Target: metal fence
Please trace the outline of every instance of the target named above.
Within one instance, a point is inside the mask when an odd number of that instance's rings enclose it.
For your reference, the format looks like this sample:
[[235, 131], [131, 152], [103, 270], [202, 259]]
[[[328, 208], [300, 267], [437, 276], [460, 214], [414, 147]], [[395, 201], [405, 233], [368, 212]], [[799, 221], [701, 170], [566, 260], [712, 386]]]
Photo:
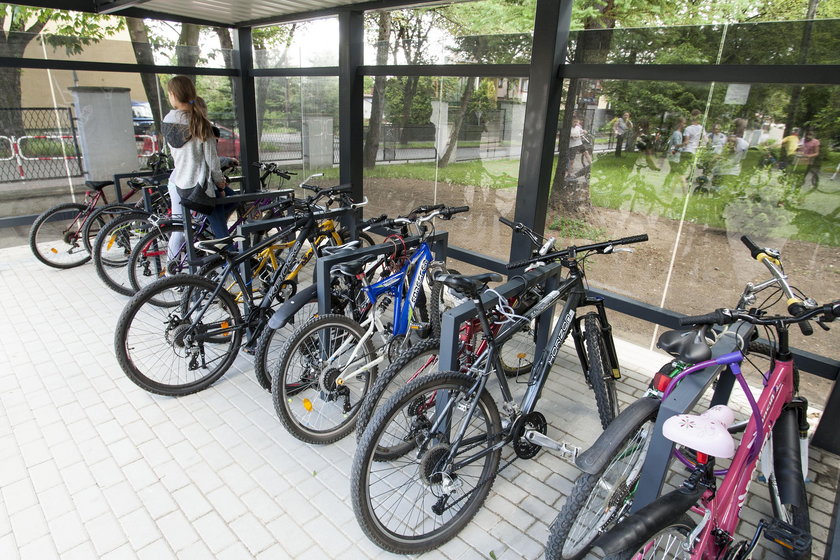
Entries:
[[71, 108], [0, 108], [0, 182], [10, 182], [34, 179], [43, 179], [82, 175], [83, 171], [79, 146]]

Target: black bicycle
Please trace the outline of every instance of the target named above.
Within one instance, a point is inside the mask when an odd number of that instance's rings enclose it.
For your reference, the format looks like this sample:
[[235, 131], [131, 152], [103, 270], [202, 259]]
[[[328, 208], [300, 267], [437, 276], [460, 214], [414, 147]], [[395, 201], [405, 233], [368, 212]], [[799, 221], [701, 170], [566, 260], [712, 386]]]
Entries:
[[[546, 418], [535, 408], [561, 345], [571, 333], [584, 372], [595, 394], [601, 422], [606, 427], [618, 410], [613, 384], [621, 376], [602, 299], [587, 293], [581, 261], [592, 253], [610, 254], [619, 245], [645, 241], [648, 236], [643, 235], [578, 247], [574, 247], [507, 266], [514, 269], [540, 262], [559, 261], [569, 272], [568, 277], [495, 336], [480, 296], [489, 281], [500, 281], [502, 276], [490, 273], [473, 276], [443, 275], [437, 279], [472, 300], [489, 347], [469, 372], [440, 372], [419, 377], [396, 392], [374, 416], [360, 440], [351, 473], [351, 493], [355, 516], [368, 537], [385, 550], [400, 553], [417, 553], [433, 549], [455, 536], [472, 518], [488, 494], [498, 471], [502, 447], [511, 444], [518, 458], [532, 459], [543, 446], [572, 455], [577, 451], [548, 437]], [[544, 311], [565, 298], [565, 304], [547, 344], [532, 369], [525, 394], [520, 402], [514, 402], [498, 349]], [[486, 385], [494, 370], [504, 402], [501, 411]], [[579, 308], [592, 306], [597, 311], [578, 316]]]

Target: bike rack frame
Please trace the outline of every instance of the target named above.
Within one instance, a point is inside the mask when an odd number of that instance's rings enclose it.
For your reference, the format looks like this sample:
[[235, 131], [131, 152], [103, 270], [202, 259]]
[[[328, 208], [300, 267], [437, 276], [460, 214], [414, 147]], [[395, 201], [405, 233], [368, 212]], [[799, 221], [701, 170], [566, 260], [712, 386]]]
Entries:
[[[662, 426], [667, 419], [677, 414], [683, 414], [693, 408], [714, 380], [718, 379], [710, 405], [727, 404], [735, 381], [735, 376], [730, 373], [727, 366], [714, 366], [705, 369], [684, 378], [676, 389], [661, 403], [654, 428], [654, 433], [644, 462], [631, 509], [632, 514], [659, 497], [671, 463], [674, 443], [662, 436]], [[732, 332], [735, 336], [722, 336], [712, 347], [712, 359], [737, 350], [739, 340], [749, 341], [755, 329], [750, 323], [738, 322], [727, 332]]]

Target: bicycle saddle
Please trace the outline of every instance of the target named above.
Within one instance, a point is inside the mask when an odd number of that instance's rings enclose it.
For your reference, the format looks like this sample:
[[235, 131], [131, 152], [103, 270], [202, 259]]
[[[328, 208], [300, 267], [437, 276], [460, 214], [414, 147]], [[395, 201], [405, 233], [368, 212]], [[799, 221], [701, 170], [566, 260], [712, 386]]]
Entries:
[[472, 299], [478, 296], [479, 292], [483, 290], [487, 283], [491, 281], [502, 281], [502, 275], [495, 273], [484, 273], [475, 275], [461, 275], [447, 274], [439, 275], [435, 278], [445, 285], [459, 292]]
[[355, 240], [338, 246], [325, 246], [321, 248], [321, 251], [324, 256], [333, 256], [333, 255], [346, 253], [359, 246], [359, 241]]
[[669, 440], [699, 452], [718, 458], [730, 458], [734, 456], [735, 450], [735, 442], [727, 428], [734, 420], [734, 413], [727, 405], [717, 405], [699, 415], [685, 414], [676, 415], [669, 418], [663, 423], [663, 435]]
[[194, 245], [196, 249], [211, 253], [223, 253], [235, 243], [246, 240], [244, 236], [236, 235], [216, 239], [206, 240], [196, 242]]
[[363, 271], [365, 265], [370, 262], [378, 258], [374, 255], [367, 255], [358, 259], [342, 263], [336, 265], [331, 269], [335, 272], [349, 276], [355, 276]]
[[708, 326], [703, 327], [686, 331], [668, 331], [663, 333], [659, 338], [656, 346], [673, 356], [687, 363], [694, 364], [711, 358], [711, 348], [706, 339], [706, 334]]
[[114, 181], [85, 181], [86, 186], [97, 191], [101, 191], [103, 188], [114, 184]]

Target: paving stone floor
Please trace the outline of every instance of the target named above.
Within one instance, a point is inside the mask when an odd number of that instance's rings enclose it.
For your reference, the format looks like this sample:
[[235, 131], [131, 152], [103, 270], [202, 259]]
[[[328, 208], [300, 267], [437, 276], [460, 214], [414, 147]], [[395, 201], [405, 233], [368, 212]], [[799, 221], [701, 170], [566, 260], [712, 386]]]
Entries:
[[[393, 556], [372, 545], [357, 526], [350, 503], [347, 477], [356, 440], [352, 437], [330, 446], [310, 446], [287, 434], [275, 416], [269, 395], [257, 385], [248, 356], [242, 356], [221, 380], [205, 392], [177, 399], [148, 394], [129, 381], [118, 367], [113, 350], [113, 333], [117, 317], [127, 299], [108, 290], [97, 278], [91, 264], [65, 271], [50, 269], [37, 262], [26, 247], [0, 248], [0, 469], [0, 559], [104, 559], [387, 558]], [[575, 468], [545, 450], [530, 462], [518, 461], [501, 473], [484, 507], [458, 537], [423, 558], [540, 558], [551, 522], [577, 477]], [[549, 435], [584, 446], [592, 442], [600, 431], [591, 394], [569, 369], [574, 367], [574, 356], [565, 350], [546, 389], [540, 409], [549, 420]], [[809, 494], [816, 558], [824, 554], [840, 458], [812, 449]], [[619, 340], [619, 354], [627, 372], [619, 393], [624, 405], [640, 394], [663, 358]], [[770, 508], [763, 488], [756, 483], [742, 517], [752, 525]], [[761, 549], [755, 558], [776, 557]]]

